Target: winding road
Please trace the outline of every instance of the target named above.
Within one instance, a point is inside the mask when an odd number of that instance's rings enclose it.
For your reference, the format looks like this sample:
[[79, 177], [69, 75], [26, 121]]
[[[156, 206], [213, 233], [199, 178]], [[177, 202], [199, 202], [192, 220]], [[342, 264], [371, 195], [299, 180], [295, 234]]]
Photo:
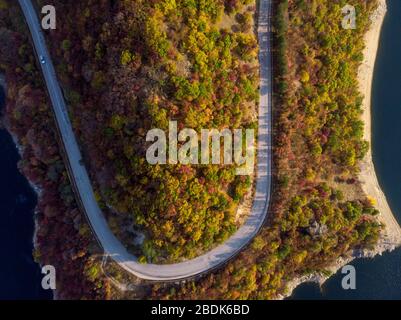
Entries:
[[[258, 141], [256, 191], [251, 213], [242, 226], [227, 241], [208, 252], [196, 258], [180, 263], [163, 265], [139, 263], [137, 257], [129, 253], [111, 231], [104, 216], [97, 203], [88, 173], [82, 162], [82, 157], [69, 117], [66, 105], [50, 55], [47, 49], [39, 20], [31, 0], [18, 0], [22, 9], [31, 34], [32, 39], [51, 101], [62, 144], [64, 151], [71, 182], [74, 186], [75, 193], [97, 239], [107, 255], [128, 272], [140, 278], [155, 281], [166, 281], [181, 280], [209, 272], [221, 266], [237, 255], [244, 247], [248, 245], [261, 229], [266, 217], [271, 194], [272, 140], [272, 72], [270, 38], [271, 34], [271, 0], [260, 0], [258, 32], [260, 51], [259, 55], [261, 70]], [[44, 57], [45, 63], [40, 63], [40, 57]]]

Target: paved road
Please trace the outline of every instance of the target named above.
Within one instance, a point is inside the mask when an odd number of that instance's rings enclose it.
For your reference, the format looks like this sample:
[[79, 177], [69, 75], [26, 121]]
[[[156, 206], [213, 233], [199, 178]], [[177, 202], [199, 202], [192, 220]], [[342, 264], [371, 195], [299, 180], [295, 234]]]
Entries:
[[45, 57], [46, 63], [41, 65], [43, 74], [51, 100], [53, 109], [68, 163], [70, 178], [93, 231], [106, 254], [127, 271], [136, 276], [143, 279], [158, 281], [167, 281], [183, 279], [207, 272], [220, 266], [238, 254], [257, 234], [262, 226], [266, 216], [271, 192], [271, 172], [272, 154], [271, 146], [272, 77], [271, 55], [270, 48], [271, 0], [260, 0], [259, 34], [261, 75], [259, 117], [257, 179], [256, 192], [252, 210], [246, 222], [239, 228], [237, 232], [224, 243], [205, 254], [196, 258], [185, 262], [167, 265], [145, 264], [140, 264], [134, 255], [130, 254], [110, 230], [106, 220], [96, 201], [90, 180], [85, 167], [79, 162], [82, 158], [72, 127], [68, 114], [67, 109], [46, 44], [37, 15], [32, 4], [31, 0], [18, 0], [22, 9], [29, 27], [37, 55]]

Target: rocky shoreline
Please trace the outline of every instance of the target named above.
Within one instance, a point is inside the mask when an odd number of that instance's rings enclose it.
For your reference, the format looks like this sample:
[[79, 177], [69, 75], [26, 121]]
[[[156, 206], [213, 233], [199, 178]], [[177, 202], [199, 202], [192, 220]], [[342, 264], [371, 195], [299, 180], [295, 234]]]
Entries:
[[[16, 135], [10, 130], [6, 114], [2, 114], [0, 120], [0, 122], [11, 136], [13, 142], [17, 149], [19, 156], [23, 158], [24, 147], [20, 144]], [[34, 230], [33, 234], [32, 243], [35, 250], [38, 246], [37, 239], [37, 235], [39, 228], [38, 220], [36, 216], [37, 212], [37, 209], [35, 209], [33, 218], [34, 222]], [[38, 198], [39, 199], [42, 193], [42, 189], [27, 178], [26, 178], [30, 186], [34, 191]], [[0, 74], [0, 86], [4, 89], [5, 95], [7, 91], [6, 79], [4, 74]], [[55, 298], [55, 292], [52, 297]]]
[[[401, 229], [394, 217], [388, 204], [384, 194], [380, 188], [375, 172], [370, 149], [368, 154], [361, 164], [360, 180], [364, 191], [367, 196], [373, 197], [377, 202], [376, 207], [380, 212], [378, 219], [381, 223], [384, 223], [386, 227], [374, 250], [359, 250], [351, 252], [348, 257], [341, 257], [332, 265], [325, 269], [333, 274], [356, 258], [372, 258], [385, 252], [389, 252], [394, 250], [401, 245]], [[366, 46], [364, 52], [365, 59], [359, 70], [359, 84], [361, 93], [365, 95], [364, 104], [364, 111], [363, 120], [365, 124], [365, 139], [371, 143], [371, 90], [373, 77], [374, 65], [376, 59], [382, 25], [387, 11], [386, 0], [379, 0], [379, 5], [376, 11], [372, 14], [371, 18], [372, 24], [365, 37]], [[295, 278], [287, 284], [287, 294], [280, 296], [279, 299], [283, 299], [291, 296], [294, 290], [303, 283], [310, 282], [316, 283], [322, 286], [331, 276], [316, 273]]]

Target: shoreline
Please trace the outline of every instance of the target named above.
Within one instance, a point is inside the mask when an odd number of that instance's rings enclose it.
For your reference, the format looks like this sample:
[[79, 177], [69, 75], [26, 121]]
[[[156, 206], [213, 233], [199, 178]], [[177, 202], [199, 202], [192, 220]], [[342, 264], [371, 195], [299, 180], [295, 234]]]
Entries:
[[[401, 228], [396, 220], [378, 181], [373, 162], [371, 146], [372, 142], [371, 135], [371, 94], [373, 82], [374, 69], [380, 38], [381, 30], [387, 10], [386, 0], [379, 0], [379, 7], [372, 17], [372, 25], [365, 38], [366, 44], [364, 51], [364, 60], [359, 71], [359, 90], [364, 95], [363, 110], [363, 114], [362, 119], [364, 123], [364, 139], [369, 142], [370, 147], [366, 156], [361, 162], [360, 169], [361, 169], [359, 177], [363, 191], [368, 196], [374, 199], [376, 208], [380, 211], [378, 218], [380, 222], [385, 224], [385, 231], [384, 238], [379, 242], [378, 246], [393, 246], [392, 250], [397, 246], [401, 245]], [[384, 247], [381, 252], [386, 251]]]
[[[401, 244], [401, 229], [391, 210], [384, 194], [379, 185], [372, 158], [371, 145], [371, 92], [373, 80], [374, 67], [380, 38], [380, 34], [386, 11], [386, 0], [378, 0], [379, 4], [379, 9], [371, 16], [372, 22], [371, 27], [367, 33], [365, 42], [366, 46], [363, 52], [364, 56], [364, 60], [360, 68], [358, 77], [359, 81], [360, 92], [364, 95], [363, 109], [364, 135], [365, 140], [369, 141], [370, 147], [365, 159], [361, 163], [361, 168], [359, 177], [363, 191], [368, 196], [372, 197], [377, 203], [375, 206], [380, 212], [378, 220], [386, 225], [383, 235], [380, 239], [374, 250], [354, 252], [351, 257], [341, 258], [327, 270], [335, 272], [343, 266], [356, 258], [365, 257], [373, 257], [386, 251], [391, 251]], [[322, 285], [329, 277], [318, 274], [312, 274], [296, 278], [287, 284], [289, 296], [296, 287], [305, 282], [316, 282]], [[23, 151], [11, 131], [7, 127], [7, 131], [11, 134], [19, 152]], [[34, 185], [28, 180], [34, 190], [38, 193]], [[35, 237], [37, 229], [36, 218], [35, 221]]]
[[[8, 124], [8, 119], [5, 111], [4, 114], [0, 114], [0, 124], [2, 124], [7, 132], [11, 137], [14, 144], [21, 159], [23, 158], [24, 148], [19, 142], [17, 136], [13, 133]], [[33, 250], [36, 250], [38, 246], [37, 239], [37, 234], [39, 230], [40, 226], [37, 217], [37, 204], [33, 211], [33, 216], [32, 218], [34, 223], [34, 227], [32, 239]], [[36, 185], [29, 179], [25, 175], [18, 167], [18, 169], [23, 177], [24, 176], [27, 181], [39, 200], [42, 194], [42, 188]], [[0, 88], [1, 86], [4, 90], [6, 96], [7, 86], [5, 75], [0, 73]], [[33, 263], [37, 264], [40, 269], [43, 265], [36, 261], [32, 255]], [[53, 290], [53, 299], [54, 301], [57, 293]]]
[[[357, 258], [372, 258], [387, 251], [392, 251], [401, 245], [401, 229], [391, 210], [386, 198], [379, 184], [373, 163], [371, 147], [371, 94], [373, 82], [374, 69], [379, 46], [382, 27], [387, 11], [386, 0], [378, 0], [378, 7], [371, 17], [372, 24], [365, 35], [365, 47], [363, 51], [364, 59], [358, 71], [359, 92], [364, 95], [362, 120], [364, 123], [364, 139], [369, 142], [370, 146], [367, 155], [360, 163], [360, 167], [359, 180], [364, 193], [369, 197], [373, 198], [376, 203], [374, 207], [379, 210], [378, 221], [386, 225], [382, 236], [373, 250], [364, 250], [354, 251], [349, 257], [341, 257], [332, 265], [327, 268], [333, 275], [341, 268]], [[280, 300], [291, 296], [293, 292], [299, 285], [309, 282], [316, 283], [322, 286], [331, 276], [315, 273], [297, 277], [287, 283], [287, 294], [278, 296]]]

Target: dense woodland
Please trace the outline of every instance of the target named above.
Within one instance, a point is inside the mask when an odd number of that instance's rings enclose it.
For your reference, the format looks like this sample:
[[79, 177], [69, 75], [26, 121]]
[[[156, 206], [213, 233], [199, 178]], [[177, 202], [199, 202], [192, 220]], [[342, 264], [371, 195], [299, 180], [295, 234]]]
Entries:
[[[112, 1], [104, 0], [70, 4], [55, 3], [67, 13], [60, 18], [62, 27], [49, 35], [52, 52], [58, 63], [58, 74], [64, 85], [76, 129], [99, 192], [99, 201], [110, 210], [110, 225], [118, 235], [123, 223], [130, 224], [132, 219], [146, 230], [148, 237], [142, 250], [143, 262], [153, 260], [160, 253], [170, 259], [189, 257], [223, 240], [235, 230], [235, 209], [250, 186], [250, 180], [234, 177], [232, 168], [176, 166], [154, 168], [143, 162], [144, 147], [141, 143], [147, 129], [156, 126], [164, 128], [168, 119], [176, 119], [186, 126], [197, 128], [212, 125], [219, 127], [245, 127], [255, 125], [254, 110], [258, 87], [257, 45], [251, 22], [256, 8], [251, 0], [245, 6], [239, 1]], [[362, 60], [363, 36], [369, 25], [368, 18], [375, 8], [376, 1], [357, 0], [358, 22], [356, 30], [343, 30], [341, 8], [347, 1], [311, 0], [276, 0], [275, 6], [274, 46], [275, 50], [274, 157], [274, 192], [267, 225], [249, 247], [223, 269], [196, 281], [178, 286], [153, 286], [151, 298], [240, 299], [269, 299], [285, 292], [285, 284], [293, 277], [319, 271], [324, 273], [327, 266], [352, 249], [370, 248], [377, 242], [381, 228], [374, 218], [377, 212], [363, 194], [357, 180], [358, 164], [369, 146], [362, 139], [363, 124], [360, 120], [362, 98], [357, 90], [357, 69]], [[76, 207], [55, 139], [54, 124], [22, 19], [17, 8], [8, 1], [0, 0], [0, 68], [5, 71], [10, 88], [7, 105], [9, 126], [26, 148], [21, 166], [27, 176], [43, 189], [38, 209], [39, 225], [37, 259], [43, 263], [60, 257], [65, 276], [61, 281], [65, 297], [110, 297], [110, 283], [102, 278], [96, 258], [97, 250], [83, 216]]]
[[34, 259], [42, 265], [53, 265], [57, 271], [57, 297], [67, 299], [102, 299], [110, 297], [110, 284], [103, 279], [99, 261], [100, 250], [92, 235], [84, 217], [77, 207], [67, 174], [61, 157], [53, 118], [41, 74], [38, 70], [29, 40], [27, 30], [16, 2], [0, 0], [0, 72], [5, 73], [8, 88], [5, 113], [1, 120], [17, 139], [23, 152], [19, 167], [24, 174], [39, 190], [38, 204], [35, 213], [37, 228], [35, 249], [33, 253]]
[[377, 5], [376, 1], [355, 1], [358, 17], [356, 30], [344, 30], [341, 26], [342, 17], [341, 9], [348, 1], [316, 0], [279, 0], [275, 2], [274, 43], [275, 52], [274, 147], [274, 167], [275, 177], [273, 199], [269, 214], [270, 221], [249, 247], [225, 268], [200, 280], [177, 287], [167, 288], [160, 286], [154, 286], [154, 298], [179, 299], [271, 299], [286, 293], [286, 283], [295, 277], [317, 272], [327, 275], [327, 269], [338, 257], [348, 254], [351, 249], [371, 248], [377, 241], [382, 227], [376, 220], [377, 211], [363, 193], [357, 180], [358, 162], [366, 153], [368, 146], [362, 137], [363, 125], [360, 119], [362, 98], [357, 88], [357, 75], [358, 67], [362, 61], [363, 37], [369, 26], [369, 16]]
[[72, 5], [62, 1], [55, 1], [58, 10], [64, 13], [58, 17], [59, 29], [49, 34], [49, 41], [65, 91], [76, 131], [80, 138], [87, 166], [91, 168], [92, 178], [97, 187], [99, 200], [108, 216], [113, 231], [128, 245], [135, 243], [135, 230], [145, 233], [146, 237], [141, 249], [130, 246], [134, 253], [141, 255], [141, 261], [164, 262], [163, 257], [168, 261], [194, 257], [230, 236], [238, 227], [237, 207], [251, 186], [251, 177], [235, 176], [235, 166], [199, 165], [151, 165], [146, 162], [146, 134], [150, 129], [158, 128], [168, 132], [168, 121], [177, 121], [179, 128], [192, 128], [200, 133], [201, 129], [225, 129], [256, 128], [255, 106], [258, 98], [257, 40], [253, 32], [254, 1], [188, 1], [85, 1]]

